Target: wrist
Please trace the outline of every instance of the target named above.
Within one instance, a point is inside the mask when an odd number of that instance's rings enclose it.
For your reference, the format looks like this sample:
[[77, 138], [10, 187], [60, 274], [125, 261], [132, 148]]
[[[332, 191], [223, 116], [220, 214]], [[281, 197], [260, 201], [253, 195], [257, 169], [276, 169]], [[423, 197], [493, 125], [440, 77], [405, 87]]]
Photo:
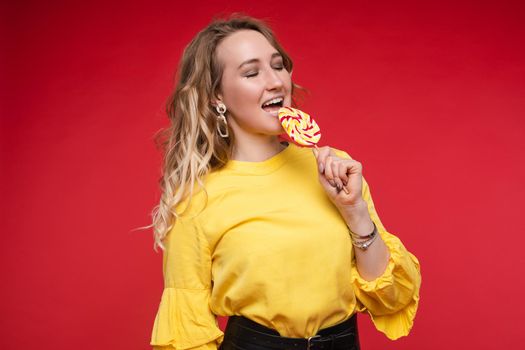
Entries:
[[354, 233], [350, 232], [351, 239], [353, 245], [363, 251], [366, 251], [369, 247], [378, 237], [379, 236], [375, 223], [373, 223], [373, 227], [374, 227], [373, 231], [368, 235], [364, 237], [355, 235]]
[[357, 203], [353, 205], [347, 206], [340, 210], [342, 216], [351, 232], [359, 236], [367, 236], [373, 231], [374, 227], [373, 223], [371, 219], [368, 211], [368, 207], [366, 201], [362, 200]]
[[368, 237], [374, 230], [374, 224], [370, 218], [367, 219], [369, 220], [363, 220], [355, 224], [351, 225], [347, 223], [347, 226], [353, 235], [354, 238], [360, 238], [364, 239]]

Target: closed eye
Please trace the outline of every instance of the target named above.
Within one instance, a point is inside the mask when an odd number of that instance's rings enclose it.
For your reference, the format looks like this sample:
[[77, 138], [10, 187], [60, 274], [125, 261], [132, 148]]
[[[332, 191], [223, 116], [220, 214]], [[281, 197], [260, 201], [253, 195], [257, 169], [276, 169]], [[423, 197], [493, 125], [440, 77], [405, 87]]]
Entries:
[[[250, 73], [246, 75], [244, 76], [246, 77], [254, 77], [258, 75], [258, 72], [252, 72], [254, 73]], [[273, 68], [276, 69], [280, 71], [284, 69], [284, 66], [280, 66]]]

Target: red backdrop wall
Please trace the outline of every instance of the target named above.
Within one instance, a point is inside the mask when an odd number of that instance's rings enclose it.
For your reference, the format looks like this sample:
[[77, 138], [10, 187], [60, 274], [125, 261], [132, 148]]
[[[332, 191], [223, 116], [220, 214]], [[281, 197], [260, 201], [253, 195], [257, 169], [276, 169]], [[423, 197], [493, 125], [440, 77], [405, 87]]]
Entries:
[[154, 253], [151, 231], [131, 231], [150, 222], [149, 213], [159, 198], [160, 155], [153, 145], [153, 133], [167, 125], [163, 104], [171, 89], [173, 74], [185, 44], [218, 13], [239, 11], [268, 20], [295, 62], [294, 80], [312, 91], [302, 108], [315, 116], [323, 131], [322, 144], [342, 148], [362, 163], [384, 225], [420, 259], [423, 277], [420, 306], [411, 335], [393, 343], [374, 329], [366, 314], [359, 319], [363, 349], [509, 349], [525, 340], [520, 325], [524, 311], [523, 250], [525, 227], [523, 219], [525, 108], [525, 7], [521, 1], [398, 1], [306, 2], [302, 1], [230, 2], [128, 2], [14, 1], [2, 3], [1, 225], [2, 229], [1, 262], [1, 349], [37, 348], [42, 349], [146, 349], [162, 289], [161, 253]]

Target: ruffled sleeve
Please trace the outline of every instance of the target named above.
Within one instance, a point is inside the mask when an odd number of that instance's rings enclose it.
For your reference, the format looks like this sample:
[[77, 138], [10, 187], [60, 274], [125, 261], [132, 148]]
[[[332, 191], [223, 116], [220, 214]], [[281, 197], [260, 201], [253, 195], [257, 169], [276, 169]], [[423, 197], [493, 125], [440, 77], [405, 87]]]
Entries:
[[216, 350], [223, 340], [224, 334], [220, 329], [216, 318], [209, 306], [212, 285], [211, 280], [211, 255], [208, 243], [196, 219], [187, 217], [179, 217], [163, 242], [166, 249], [163, 254], [164, 289], [154, 323], [150, 343], [155, 350], [181, 349], [210, 350]]
[[421, 281], [420, 265], [418, 259], [405, 248], [400, 239], [387, 231], [381, 222], [375, 209], [368, 184], [363, 177], [363, 198], [367, 201], [369, 213], [377, 228], [380, 235], [390, 251], [390, 256], [388, 264], [383, 274], [374, 280], [368, 281], [362, 278], [359, 274], [355, 261], [352, 262], [352, 277], [358, 305], [357, 309], [361, 312], [368, 312], [376, 328], [392, 340], [408, 335], [413, 326], [415, 317], [419, 302], [419, 293]]

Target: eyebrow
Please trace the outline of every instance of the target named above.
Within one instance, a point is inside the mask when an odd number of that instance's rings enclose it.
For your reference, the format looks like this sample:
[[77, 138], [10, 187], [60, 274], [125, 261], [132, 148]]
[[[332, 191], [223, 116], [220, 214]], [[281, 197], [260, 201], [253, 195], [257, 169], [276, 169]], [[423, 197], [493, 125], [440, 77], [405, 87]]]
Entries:
[[[260, 62], [260, 60], [256, 58], [252, 58], [252, 59], [247, 60], [240, 64], [238, 68], [239, 70], [243, 65], [256, 62]], [[282, 55], [278, 52], [276, 52], [272, 54], [271, 58], [273, 59], [275, 57], [281, 57], [282, 59]]]

